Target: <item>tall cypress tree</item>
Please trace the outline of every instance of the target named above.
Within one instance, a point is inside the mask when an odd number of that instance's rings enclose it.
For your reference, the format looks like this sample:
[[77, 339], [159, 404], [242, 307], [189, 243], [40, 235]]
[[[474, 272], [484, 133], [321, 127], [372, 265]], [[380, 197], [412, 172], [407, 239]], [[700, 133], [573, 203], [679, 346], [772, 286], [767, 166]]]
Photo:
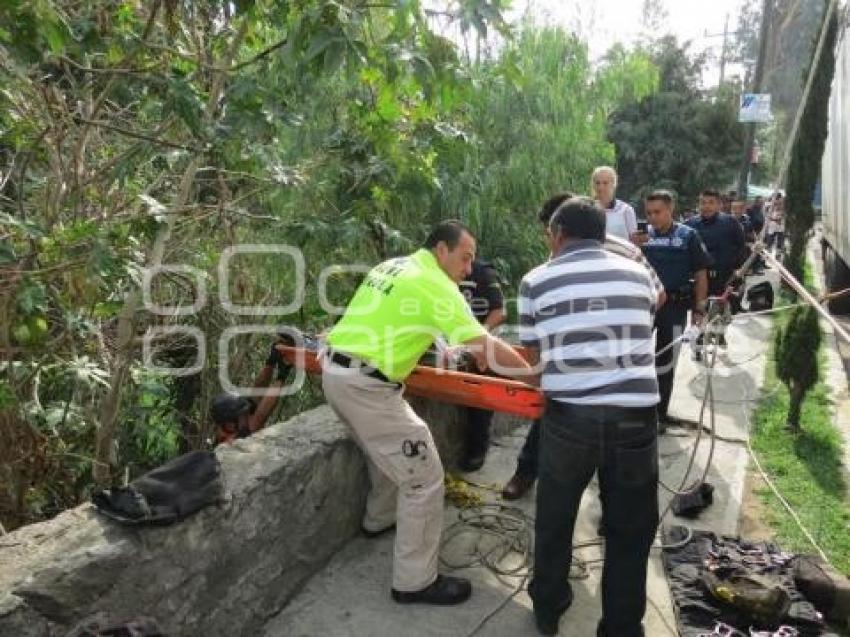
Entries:
[[[826, 9], [824, 19], [828, 21], [828, 28], [824, 45], [801, 121], [799, 131], [792, 150], [786, 189], [786, 230], [790, 244], [786, 266], [797, 279], [802, 278], [806, 244], [814, 222], [814, 211], [812, 203], [819, 175], [827, 135], [828, 107], [835, 65], [835, 46], [839, 23], [836, 12]], [[804, 78], [805, 82], [811, 69], [807, 69]], [[828, 6], [831, 0], [824, 0]], [[812, 50], [816, 51], [817, 41]]]
[[787, 418], [787, 428], [794, 433], [799, 433], [801, 426], [800, 420], [802, 405], [806, 395], [818, 380], [818, 352], [822, 337], [819, 324], [818, 312], [812, 306], [800, 306], [793, 310], [785, 327], [777, 329], [775, 337], [775, 367], [778, 378], [785, 384], [789, 392], [789, 412]]

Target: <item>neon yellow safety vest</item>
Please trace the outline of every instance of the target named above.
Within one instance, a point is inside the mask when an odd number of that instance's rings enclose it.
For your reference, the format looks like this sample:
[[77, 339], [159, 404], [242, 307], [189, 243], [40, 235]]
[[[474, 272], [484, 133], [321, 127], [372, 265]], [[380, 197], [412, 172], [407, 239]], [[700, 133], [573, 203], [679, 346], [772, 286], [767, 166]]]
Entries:
[[409, 256], [391, 259], [380, 264], [370, 271], [350, 302], [343, 316], [327, 337], [328, 344], [335, 350], [358, 358], [378, 369], [390, 380], [400, 381], [407, 377], [436, 337], [442, 335], [453, 345], [468, 341], [484, 334], [485, 330], [474, 317], [458, 287], [439, 266], [431, 250], [421, 249]]

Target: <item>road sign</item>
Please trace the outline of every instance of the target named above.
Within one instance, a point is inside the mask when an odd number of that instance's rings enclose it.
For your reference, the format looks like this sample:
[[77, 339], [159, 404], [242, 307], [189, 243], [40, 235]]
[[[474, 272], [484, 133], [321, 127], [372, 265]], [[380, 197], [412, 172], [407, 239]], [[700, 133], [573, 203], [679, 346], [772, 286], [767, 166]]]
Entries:
[[772, 121], [773, 117], [771, 111], [771, 94], [744, 93], [741, 97], [740, 102], [739, 117], [738, 121], [744, 123], [756, 122], [761, 123]]

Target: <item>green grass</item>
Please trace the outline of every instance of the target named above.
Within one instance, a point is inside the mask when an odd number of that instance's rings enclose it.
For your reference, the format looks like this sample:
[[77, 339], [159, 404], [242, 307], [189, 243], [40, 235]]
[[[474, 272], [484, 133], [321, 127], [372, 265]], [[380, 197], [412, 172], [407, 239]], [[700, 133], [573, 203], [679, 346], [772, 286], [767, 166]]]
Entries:
[[[763, 468], [833, 564], [846, 575], [850, 574], [850, 509], [843, 465], [842, 437], [833, 424], [829, 397], [830, 389], [821, 379], [804, 401], [801, 419], [802, 432], [795, 437], [785, 429], [789, 403], [788, 391], [776, 378], [772, 347], [768, 360], [763, 398], [755, 413], [751, 444]], [[797, 552], [816, 553], [796, 523], [769, 488], [765, 486], [755, 491], [767, 507], [768, 517], [766, 521], [775, 532], [777, 541], [783, 549]], [[825, 356], [822, 348], [818, 360], [822, 371], [825, 364]], [[777, 319], [778, 326], [783, 319]]]

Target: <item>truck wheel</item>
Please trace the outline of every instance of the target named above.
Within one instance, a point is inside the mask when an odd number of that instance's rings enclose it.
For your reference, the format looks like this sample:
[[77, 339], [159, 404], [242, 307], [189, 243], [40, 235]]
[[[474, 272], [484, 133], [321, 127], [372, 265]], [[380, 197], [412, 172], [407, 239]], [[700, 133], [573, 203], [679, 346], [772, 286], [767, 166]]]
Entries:
[[[827, 245], [824, 252], [824, 267], [827, 291], [831, 293], [840, 291], [850, 288], [850, 267], [840, 257], [832, 247]], [[831, 313], [840, 315], [845, 314], [850, 314], [850, 293], [840, 298], [828, 301], [828, 308]]]

